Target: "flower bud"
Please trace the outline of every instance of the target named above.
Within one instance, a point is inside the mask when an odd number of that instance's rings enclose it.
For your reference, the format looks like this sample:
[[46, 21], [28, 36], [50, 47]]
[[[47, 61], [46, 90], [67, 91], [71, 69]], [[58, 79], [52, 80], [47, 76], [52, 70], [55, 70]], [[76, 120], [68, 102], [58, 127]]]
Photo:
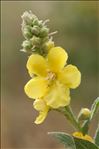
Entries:
[[50, 41], [46, 42], [45, 47], [48, 52], [51, 48], [55, 47], [54, 46], [54, 42], [49, 40]]
[[44, 37], [48, 36], [49, 30], [48, 28], [44, 27], [42, 29], [41, 27], [40, 34], [39, 36], [43, 38]]
[[81, 120], [86, 120], [90, 117], [91, 111], [87, 108], [82, 108], [78, 116], [78, 119]]
[[31, 43], [36, 46], [37, 45], [41, 44], [40, 43], [40, 38], [39, 37], [33, 36], [33, 38], [31, 38]]
[[33, 35], [31, 31], [30, 25], [29, 27], [28, 25], [26, 26], [22, 29], [24, 37], [27, 39], [30, 39]]
[[25, 11], [22, 16], [21, 16], [25, 24], [30, 25], [32, 24], [33, 19], [35, 19], [37, 17], [33, 14], [32, 13], [30, 10], [29, 12]]
[[23, 35], [27, 41], [23, 42], [22, 47], [23, 45], [23, 49], [20, 51], [30, 52], [26, 50], [28, 50], [29, 49], [32, 54], [32, 52], [35, 52], [43, 56], [46, 56], [49, 50], [53, 47], [54, 47], [54, 43], [51, 39], [53, 34], [55, 34], [55, 32], [53, 33], [49, 33], [49, 29], [46, 24], [48, 21], [49, 20], [42, 21], [44, 20], [39, 20], [38, 17], [36, 17], [30, 10], [29, 12], [25, 11], [22, 16], [22, 31]]
[[36, 26], [33, 26], [31, 30], [33, 34], [34, 35], [38, 35], [40, 31], [40, 28], [39, 27], [35, 25]]
[[38, 20], [38, 25], [41, 29], [43, 26], [43, 21], [41, 20], [39, 22]]
[[34, 25], [38, 26], [39, 24], [39, 20], [37, 18], [33, 20], [32, 24], [34, 27]]
[[26, 40], [24, 41], [23, 41], [22, 45], [23, 49], [28, 50], [32, 48], [32, 45], [30, 41]]

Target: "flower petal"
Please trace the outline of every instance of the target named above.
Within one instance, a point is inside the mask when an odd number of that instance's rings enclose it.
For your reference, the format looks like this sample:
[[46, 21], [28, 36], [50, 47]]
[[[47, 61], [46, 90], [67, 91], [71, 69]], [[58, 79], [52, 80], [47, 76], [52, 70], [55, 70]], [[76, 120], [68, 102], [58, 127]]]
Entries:
[[75, 137], [83, 139], [83, 134], [80, 132], [74, 132], [73, 135]]
[[44, 95], [46, 92], [48, 88], [47, 87], [47, 80], [43, 80], [45, 79], [40, 77], [36, 77], [34, 78], [29, 81], [28, 82], [25, 86], [24, 88], [25, 92], [27, 95], [28, 96], [31, 98], [35, 98], [33, 99], [37, 98], [41, 98], [43, 95], [44, 97]]
[[57, 81], [51, 88], [47, 94], [44, 98], [44, 100], [45, 100], [47, 105], [55, 109], [60, 108], [58, 107], [63, 107], [67, 105], [69, 105], [70, 101], [70, 98], [69, 93], [70, 95], [69, 89], [65, 86], [61, 84]]
[[48, 54], [48, 61], [49, 67], [53, 72], [57, 72], [63, 68], [66, 63], [66, 62], [68, 58], [68, 56], [64, 49], [60, 47], [55, 47], [51, 49], [50, 50]]
[[84, 135], [80, 132], [74, 132], [73, 135], [75, 137], [89, 141], [94, 143], [94, 141], [91, 136], [87, 135], [88, 134]]
[[37, 124], [41, 124], [45, 119], [47, 117], [48, 111], [41, 111], [40, 113], [39, 111], [39, 116], [36, 118], [35, 123]]
[[59, 74], [58, 72], [58, 79], [59, 79], [61, 83], [65, 84], [70, 88], [74, 88], [78, 87], [81, 81], [81, 74], [79, 70], [78, 70], [76, 66], [71, 65], [67, 65]]
[[94, 143], [94, 141], [91, 136], [90, 136], [86, 134], [83, 139], [84, 139], [93, 143]]
[[32, 54], [29, 58], [27, 62], [27, 65], [26, 66], [28, 70], [31, 77], [32, 77], [33, 73], [34, 74], [41, 76], [46, 76], [47, 72], [47, 65], [46, 61], [43, 56], [36, 54]]
[[49, 106], [47, 106], [45, 101], [42, 99], [36, 99], [33, 104], [33, 106], [38, 112], [39, 110], [39, 116], [36, 118], [35, 123], [38, 124], [42, 123], [46, 117], [49, 110]]
[[46, 104], [46, 102], [42, 99], [36, 99], [33, 104], [33, 107], [38, 111], [45, 111], [49, 109], [49, 108]]

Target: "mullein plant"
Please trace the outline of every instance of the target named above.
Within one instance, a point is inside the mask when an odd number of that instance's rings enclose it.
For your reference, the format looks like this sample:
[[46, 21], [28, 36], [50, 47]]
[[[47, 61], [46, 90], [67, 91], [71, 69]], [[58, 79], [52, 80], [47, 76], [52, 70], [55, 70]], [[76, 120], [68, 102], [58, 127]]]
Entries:
[[22, 18], [22, 32], [25, 39], [22, 44], [22, 48], [21, 51], [26, 52], [28, 55], [26, 66], [30, 79], [26, 84], [24, 88], [24, 90], [27, 96], [33, 100], [33, 108], [38, 111], [38, 115], [34, 123], [37, 124], [41, 124], [46, 118], [49, 112], [53, 110], [57, 111], [64, 115], [72, 125], [74, 127], [74, 131], [72, 134], [68, 134], [64, 132], [51, 132], [47, 133], [55, 137], [63, 144], [64, 144], [65, 148], [74, 149], [99, 149], [99, 126], [97, 129], [95, 135], [96, 136], [92, 138], [89, 134], [89, 127], [92, 120], [96, 113], [98, 112], [99, 108], [99, 97], [95, 100], [91, 108], [91, 109], [86, 108], [82, 108], [77, 117], [74, 114], [70, 105], [71, 100], [70, 93], [70, 89], [74, 89], [78, 87], [80, 85], [81, 79], [81, 73], [77, 67], [71, 64], [67, 64], [68, 56], [66, 50], [59, 46], [55, 45], [54, 41], [52, 36], [56, 33], [56, 31], [51, 33], [49, 29], [46, 24], [50, 20], [44, 20], [46, 21], [39, 20], [31, 11], [27, 11], [23, 13]]

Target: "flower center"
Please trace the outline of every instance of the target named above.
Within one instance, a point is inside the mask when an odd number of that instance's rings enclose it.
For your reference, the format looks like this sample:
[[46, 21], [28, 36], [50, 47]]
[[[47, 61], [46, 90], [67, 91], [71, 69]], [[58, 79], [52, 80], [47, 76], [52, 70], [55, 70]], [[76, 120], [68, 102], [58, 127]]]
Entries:
[[46, 80], [48, 80], [49, 81], [48, 86], [52, 85], [56, 78], [56, 74], [50, 71], [48, 71], [48, 76], [47, 74]]
[[56, 74], [54, 73], [49, 71], [46, 79], [50, 81], [54, 81], [56, 77]]

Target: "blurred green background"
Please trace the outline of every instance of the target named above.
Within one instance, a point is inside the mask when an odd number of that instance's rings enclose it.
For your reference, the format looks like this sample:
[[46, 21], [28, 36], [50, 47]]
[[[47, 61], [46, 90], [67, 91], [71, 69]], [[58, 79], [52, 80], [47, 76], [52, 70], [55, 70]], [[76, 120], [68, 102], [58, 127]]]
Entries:
[[[43, 124], [39, 125], [35, 125], [33, 122], [37, 114], [35, 110], [32, 107], [32, 101], [25, 94], [23, 88], [26, 83], [30, 78], [25, 67], [27, 59], [27, 54], [20, 52], [21, 44], [24, 39], [22, 35], [21, 28], [21, 22], [22, 24], [21, 16], [25, 10], [30, 10], [40, 18], [38, 19], [51, 19], [48, 25], [52, 31], [58, 30], [58, 34], [54, 36], [54, 40], [56, 44], [61, 46], [66, 49], [69, 55], [68, 63], [71, 63], [78, 66], [82, 74], [82, 82], [79, 88], [71, 91], [71, 104], [76, 114], [79, 111], [81, 107], [90, 107], [95, 98], [99, 95], [99, 75], [98, 71], [99, 65], [98, 61], [99, 57], [99, 46], [98, 42], [99, 38], [99, 1], [35, 1], [3, 1], [1, 4], [1, 34], [2, 38], [1, 53], [1, 62], [2, 88], [2, 101], [1, 99], [2, 111], [1, 117], [2, 119], [2, 149], [13, 149], [17, 148], [38, 149], [61, 148], [62, 146], [53, 139], [47, 135], [47, 131], [63, 131], [71, 133], [74, 132], [67, 120], [65, 120], [63, 116], [56, 112], [50, 112], [46, 120]], [[91, 126], [91, 134], [92, 136], [97, 125], [97, 121], [98, 116], [96, 116]]]

